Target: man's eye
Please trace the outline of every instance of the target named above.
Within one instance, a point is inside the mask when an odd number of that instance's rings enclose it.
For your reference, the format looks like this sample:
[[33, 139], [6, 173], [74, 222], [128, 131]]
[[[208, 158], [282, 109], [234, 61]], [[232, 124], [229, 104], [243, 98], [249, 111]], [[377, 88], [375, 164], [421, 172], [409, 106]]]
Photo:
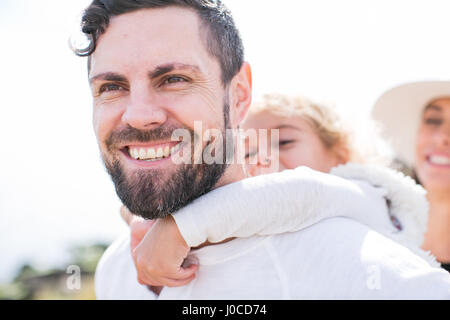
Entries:
[[179, 76], [171, 76], [166, 79], [165, 78], [164, 84], [172, 84], [181, 82], [185, 82], [188, 81], [184, 78]]
[[433, 125], [438, 126], [442, 124], [442, 119], [436, 118], [427, 118], [424, 120], [425, 124], [429, 125]]
[[123, 87], [119, 86], [121, 85], [113, 84], [105, 84], [101, 86], [99, 90], [99, 93], [108, 92], [112, 91], [123, 90]]

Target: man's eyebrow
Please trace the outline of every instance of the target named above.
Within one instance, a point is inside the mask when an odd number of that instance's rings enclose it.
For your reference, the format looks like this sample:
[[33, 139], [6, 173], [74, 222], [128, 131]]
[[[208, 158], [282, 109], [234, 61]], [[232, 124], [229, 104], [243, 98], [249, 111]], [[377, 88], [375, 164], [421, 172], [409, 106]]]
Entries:
[[89, 83], [91, 83], [97, 80], [112, 81], [118, 81], [123, 82], [127, 81], [125, 77], [122, 75], [116, 73], [110, 72], [104, 72], [106, 73], [102, 73], [89, 78]]
[[170, 63], [162, 65], [161, 65], [155, 68], [153, 71], [149, 72], [149, 75], [150, 79], [154, 79], [159, 77], [174, 70], [190, 70], [194, 72], [200, 72], [200, 68], [198, 67], [199, 66], [180, 63]]

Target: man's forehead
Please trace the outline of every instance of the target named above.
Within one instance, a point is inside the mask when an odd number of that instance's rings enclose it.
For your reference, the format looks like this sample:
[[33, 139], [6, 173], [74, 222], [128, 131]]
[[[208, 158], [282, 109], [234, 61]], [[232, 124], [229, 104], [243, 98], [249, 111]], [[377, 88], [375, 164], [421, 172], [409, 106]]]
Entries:
[[124, 67], [152, 69], [160, 65], [176, 62], [181, 64], [201, 66], [209, 56], [200, 34], [199, 19], [197, 15], [193, 10], [177, 7], [169, 7], [154, 9], [143, 9], [111, 18], [110, 24], [103, 35], [99, 38], [96, 49], [90, 58], [91, 68], [95, 73], [115, 71], [110, 68]]
[[135, 33], [145, 33], [154, 31], [164, 36], [164, 31], [169, 26], [184, 27], [183, 33], [192, 28], [197, 30], [200, 22], [199, 16], [193, 9], [176, 6], [167, 6], [169, 7], [157, 8], [146, 8], [137, 10], [111, 17], [107, 31], [122, 30], [131, 31]]

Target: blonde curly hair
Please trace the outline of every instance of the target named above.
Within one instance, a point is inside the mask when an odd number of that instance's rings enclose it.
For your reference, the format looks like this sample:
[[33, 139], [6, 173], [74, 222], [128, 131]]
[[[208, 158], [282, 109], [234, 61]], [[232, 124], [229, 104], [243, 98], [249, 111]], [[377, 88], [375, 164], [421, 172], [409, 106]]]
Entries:
[[345, 154], [346, 162], [350, 162], [366, 164], [371, 164], [390, 165], [393, 158], [393, 154], [392, 149], [388, 143], [381, 138], [378, 128], [372, 120], [368, 118], [350, 122], [337, 108], [329, 104], [317, 103], [303, 96], [292, 96], [274, 93], [264, 95], [262, 99], [254, 103], [251, 107], [247, 117], [267, 112], [280, 117], [285, 118], [300, 117], [308, 122], [319, 136], [325, 147], [341, 154]]

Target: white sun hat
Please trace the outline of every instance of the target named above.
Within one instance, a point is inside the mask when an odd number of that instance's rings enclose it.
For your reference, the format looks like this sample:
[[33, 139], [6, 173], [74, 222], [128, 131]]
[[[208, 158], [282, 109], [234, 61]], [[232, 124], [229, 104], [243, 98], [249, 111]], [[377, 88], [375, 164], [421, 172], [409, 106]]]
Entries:
[[431, 102], [439, 98], [450, 97], [450, 81], [424, 81], [404, 84], [393, 88], [385, 92], [376, 102], [372, 110], [372, 116], [381, 126], [383, 137], [387, 139], [391, 142], [394, 149], [399, 160], [412, 167], [415, 162], [415, 143], [420, 123], [422, 113], [427, 105]]

